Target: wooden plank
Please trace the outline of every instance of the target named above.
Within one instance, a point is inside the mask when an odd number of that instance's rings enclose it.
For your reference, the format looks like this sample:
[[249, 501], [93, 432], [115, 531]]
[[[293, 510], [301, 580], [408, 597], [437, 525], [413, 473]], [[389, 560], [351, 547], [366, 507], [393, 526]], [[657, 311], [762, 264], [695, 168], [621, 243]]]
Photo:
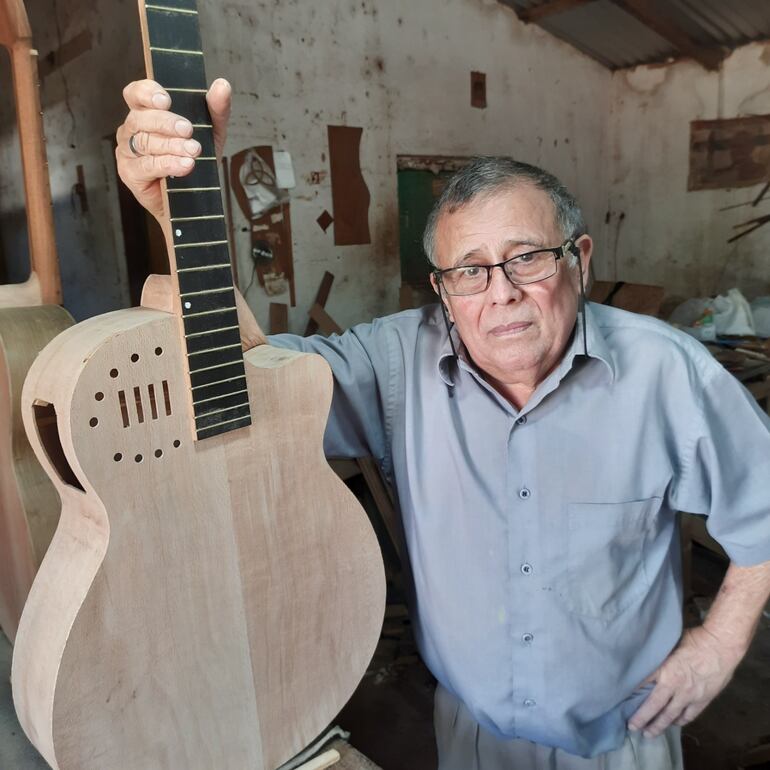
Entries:
[[650, 0], [610, 0], [616, 5], [621, 8], [675, 47], [679, 52], [694, 59], [708, 70], [717, 70], [725, 56], [725, 52], [720, 49], [703, 47], [693, 40], [689, 36], [676, 22], [666, 16], [662, 15], [658, 7]]
[[369, 244], [371, 240], [368, 219], [371, 196], [363, 176], [360, 163], [360, 147], [363, 129], [356, 126], [327, 126], [334, 226], [334, 245], [350, 245]]
[[538, 22], [551, 16], [563, 13], [588, 4], [596, 0], [548, 0], [538, 5], [534, 6], [530, 8], [518, 10], [517, 15], [522, 21], [529, 22]]
[[316, 303], [311, 308], [309, 314], [318, 326], [318, 330], [323, 334], [327, 336], [333, 333], [338, 334], [342, 334], [343, 330], [325, 310], [325, 309]]
[[[324, 308], [328, 299], [334, 279], [334, 275], [326, 270], [322, 279], [317, 292], [314, 304]], [[318, 323], [311, 317], [309, 320], [303, 336], [310, 336], [318, 331]]]
[[279, 334], [288, 332], [288, 306], [284, 303], [271, 303], [269, 307], [269, 312], [270, 334]]

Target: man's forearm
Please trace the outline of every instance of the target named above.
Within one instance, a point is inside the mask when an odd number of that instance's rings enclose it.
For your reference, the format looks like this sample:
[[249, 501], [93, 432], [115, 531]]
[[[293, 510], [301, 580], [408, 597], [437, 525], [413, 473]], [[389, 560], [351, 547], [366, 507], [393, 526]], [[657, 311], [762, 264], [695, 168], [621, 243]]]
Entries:
[[770, 561], [750, 567], [741, 567], [731, 563], [710, 610], [703, 624], [704, 628], [719, 640], [725, 651], [734, 655], [740, 660], [747, 651], [755, 632], [763, 609], [770, 595]]

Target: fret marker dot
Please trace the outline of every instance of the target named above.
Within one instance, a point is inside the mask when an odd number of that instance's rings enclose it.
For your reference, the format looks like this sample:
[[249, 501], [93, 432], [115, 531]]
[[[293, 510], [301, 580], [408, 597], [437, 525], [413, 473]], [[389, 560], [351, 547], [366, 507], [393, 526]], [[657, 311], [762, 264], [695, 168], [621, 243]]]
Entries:
[[185, 309], [190, 309], [192, 306], [191, 302], [187, 301], [184, 304]]
[[182, 235], [182, 231], [181, 229], [177, 229], [175, 230], [175, 234], [177, 237], [181, 237]]

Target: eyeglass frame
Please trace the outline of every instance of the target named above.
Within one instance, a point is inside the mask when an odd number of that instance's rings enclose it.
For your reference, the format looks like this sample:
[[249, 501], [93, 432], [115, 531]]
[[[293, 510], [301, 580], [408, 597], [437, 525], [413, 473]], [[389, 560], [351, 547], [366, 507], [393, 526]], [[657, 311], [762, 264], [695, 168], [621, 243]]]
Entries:
[[[561, 246], [549, 248], [538, 249], [513, 256], [500, 262], [489, 265], [480, 264], [476, 265], [458, 266], [432, 271], [432, 274], [448, 296], [474, 296], [486, 292], [491, 284], [491, 276], [494, 268], [500, 267], [505, 277], [514, 286], [529, 285], [549, 279], [558, 272], [558, 261], [563, 258], [569, 253], [579, 257], [579, 251], [576, 247], [576, 240], [574, 236], [564, 242]], [[509, 263], [527, 256], [548, 252], [554, 254], [554, 272], [545, 277], [523, 282], [515, 281], [508, 274], [504, 266]], [[463, 267], [478, 267], [486, 269], [487, 277], [485, 288], [471, 293], [453, 294], [448, 290], [442, 278], [444, 274], [457, 270], [463, 269]]]

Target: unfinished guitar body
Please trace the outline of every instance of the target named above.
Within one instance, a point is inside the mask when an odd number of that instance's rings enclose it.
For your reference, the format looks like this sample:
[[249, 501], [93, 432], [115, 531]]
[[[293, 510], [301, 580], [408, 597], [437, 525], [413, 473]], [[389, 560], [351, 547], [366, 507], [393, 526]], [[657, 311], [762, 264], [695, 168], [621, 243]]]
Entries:
[[34, 455], [24, 431], [20, 408], [22, 386], [29, 367], [40, 350], [59, 333], [74, 323], [67, 311], [55, 305], [44, 305], [36, 307], [0, 308], [0, 627], [13, 643], [24, 603], [39, 565], [52, 537], [59, 519], [60, 503], [56, 490]]
[[46, 348], [31, 369], [23, 395], [24, 420], [37, 454], [64, 500], [61, 521], [30, 594], [17, 637], [12, 676], [15, 706], [27, 735], [55, 770], [273, 770], [300, 750], [330, 722], [354, 690], [374, 650], [384, 609], [384, 575], [377, 542], [366, 516], [325, 462], [321, 442], [332, 391], [331, 372], [322, 358], [262, 345], [244, 354], [253, 425], [200, 441], [193, 441], [177, 316], [139, 308], [108, 314], [68, 329]]

